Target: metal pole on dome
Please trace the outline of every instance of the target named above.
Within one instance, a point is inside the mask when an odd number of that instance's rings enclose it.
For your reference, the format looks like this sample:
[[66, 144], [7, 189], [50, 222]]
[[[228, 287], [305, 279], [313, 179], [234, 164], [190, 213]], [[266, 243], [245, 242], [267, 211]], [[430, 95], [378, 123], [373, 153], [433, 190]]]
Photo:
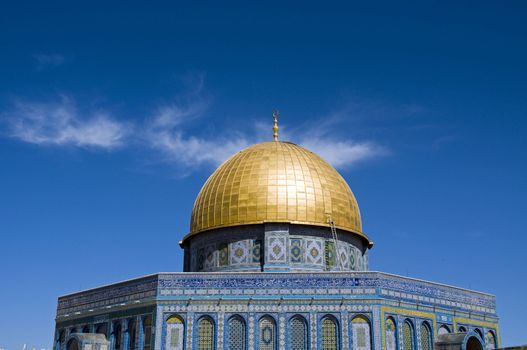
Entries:
[[278, 140], [278, 129], [279, 131], [278, 124], [278, 116], [279, 114], [277, 110], [273, 111], [274, 126], [273, 127], [273, 138], [276, 143]]

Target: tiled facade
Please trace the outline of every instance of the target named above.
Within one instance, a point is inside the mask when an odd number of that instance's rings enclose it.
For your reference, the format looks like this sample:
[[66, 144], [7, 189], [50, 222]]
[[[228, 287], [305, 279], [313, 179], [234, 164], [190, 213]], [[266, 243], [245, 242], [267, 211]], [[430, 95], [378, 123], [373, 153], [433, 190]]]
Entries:
[[[305, 324], [305, 347], [311, 349], [333, 348], [323, 345], [332, 344], [331, 322], [334, 322], [336, 348], [357, 350], [407, 348], [409, 339], [405, 340], [403, 328], [405, 324], [411, 325], [412, 350], [427, 350], [427, 344], [432, 346], [440, 328], [452, 331], [462, 327], [477, 334], [489, 347], [494, 338], [497, 346], [499, 338], [494, 296], [433, 283], [376, 272], [269, 273], [224, 273], [174, 273], [158, 274], [59, 298], [56, 331], [56, 350], [65, 347], [59, 340], [72, 331], [79, 332], [86, 328], [93, 332], [100, 324], [105, 324], [111, 349], [116, 349], [116, 342], [120, 350], [135, 349], [173, 350], [203, 348], [204, 337], [212, 336], [213, 349], [238, 349], [240, 339], [229, 338], [230, 331], [229, 320], [236, 317], [238, 327], [246, 330], [241, 349], [293, 349], [292, 337], [293, 331], [299, 332], [299, 320]], [[143, 324], [147, 316], [153, 321], [147, 337]], [[430, 329], [430, 339], [421, 339], [423, 327]], [[128, 328], [132, 319], [137, 326], [131, 335]], [[116, 332], [116, 325], [120, 325], [120, 332]], [[181, 333], [175, 333], [172, 329], [179, 329]]]
[[329, 229], [324, 229], [290, 224], [254, 225], [244, 228], [239, 228], [232, 234], [232, 228], [224, 234], [220, 230], [204, 233], [197, 237], [189, 240], [188, 247], [185, 251], [185, 260], [189, 262], [185, 270], [191, 272], [235, 271], [361, 271], [368, 270], [368, 250], [365, 246], [364, 242], [344, 232], [339, 235], [336, 246]]

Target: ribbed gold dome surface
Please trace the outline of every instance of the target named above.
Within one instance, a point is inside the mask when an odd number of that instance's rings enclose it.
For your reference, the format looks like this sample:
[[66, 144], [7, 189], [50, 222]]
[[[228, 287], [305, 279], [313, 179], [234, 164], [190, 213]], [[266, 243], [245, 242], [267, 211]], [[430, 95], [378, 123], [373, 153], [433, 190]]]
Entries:
[[286, 142], [264, 142], [249, 147], [239, 152], [223, 163], [207, 180], [197, 197], [192, 212], [190, 232], [189, 236], [210, 229], [240, 225], [274, 222], [282, 222], [329, 227], [327, 219], [329, 213], [338, 228], [353, 232], [367, 239], [362, 233], [360, 213], [357, 202], [349, 186], [336, 170], [317, 155], [298, 145]]

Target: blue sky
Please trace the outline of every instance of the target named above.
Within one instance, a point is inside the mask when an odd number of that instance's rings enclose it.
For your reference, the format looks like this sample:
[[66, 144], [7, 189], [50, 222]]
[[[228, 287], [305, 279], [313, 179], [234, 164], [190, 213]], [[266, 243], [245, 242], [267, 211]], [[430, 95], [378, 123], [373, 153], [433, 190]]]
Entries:
[[527, 344], [524, 320], [527, 309], [526, 235], [525, 224], [527, 185], [527, 44], [527, 3], [519, 1], [496, 2], [373, 2], [369, 4], [319, 3], [157, 3], [88, 3], [20, 1], [0, 4], [0, 276], [3, 282], [0, 291], [0, 346], [10, 350], [23, 346], [51, 347], [56, 296], [157, 271], [181, 271], [183, 253], [176, 242], [187, 232], [193, 201], [204, 181], [219, 162], [246, 145], [272, 138], [272, 109], [280, 110], [280, 138], [300, 143], [318, 153], [338, 168], [356, 194], [362, 213], [364, 229], [376, 243], [370, 255], [371, 268], [488, 292], [496, 295], [503, 345]]

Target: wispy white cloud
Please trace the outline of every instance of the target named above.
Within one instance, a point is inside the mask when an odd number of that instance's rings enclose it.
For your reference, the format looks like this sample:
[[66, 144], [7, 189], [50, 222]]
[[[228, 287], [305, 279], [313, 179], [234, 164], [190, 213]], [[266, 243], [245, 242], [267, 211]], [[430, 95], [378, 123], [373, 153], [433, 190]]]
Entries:
[[196, 167], [206, 164], [217, 165], [234, 153], [250, 144], [246, 135], [238, 133], [233, 137], [228, 138], [218, 137], [201, 137], [187, 134], [187, 122], [198, 117], [206, 110], [208, 103], [207, 99], [197, 98], [194, 101], [183, 106], [174, 103], [169, 105], [159, 106], [155, 115], [147, 119], [143, 133], [143, 139], [149, 147], [161, 153], [163, 160], [187, 167]]
[[[261, 122], [254, 123], [252, 132], [237, 132], [229, 129], [229, 137], [215, 136], [204, 137], [194, 136], [186, 136], [184, 119], [190, 116], [189, 110], [202, 111], [200, 107], [194, 106], [193, 108], [182, 110], [178, 108], [171, 108], [169, 114], [166, 108], [160, 108], [160, 113], [148, 123], [145, 139], [150, 146], [163, 154], [166, 161], [173, 162], [189, 167], [193, 167], [205, 164], [217, 165], [238, 151], [254, 143], [270, 139], [271, 133], [271, 124], [266, 125]], [[331, 122], [316, 122], [291, 130], [281, 125], [280, 139], [295, 142], [318, 154], [335, 167], [344, 168], [362, 161], [387, 154], [387, 149], [372, 141], [356, 141], [349, 138], [340, 138], [335, 135], [338, 119], [330, 117]]]
[[328, 137], [324, 138], [306, 138], [299, 143], [306, 148], [319, 155], [325, 160], [337, 168], [344, 168], [362, 161], [387, 154], [388, 153], [387, 149], [371, 141], [365, 142], [358, 142], [351, 140], [334, 140]]
[[[203, 166], [216, 166], [240, 150], [252, 144], [271, 139], [271, 123], [254, 122], [251, 130], [237, 131], [231, 126], [227, 134], [206, 132], [196, 133], [191, 124], [198, 118], [210, 118], [209, 99], [202, 97], [201, 88], [192, 90], [191, 94], [157, 106], [150, 115], [135, 123], [118, 121], [107, 112], [103, 110], [88, 114], [79, 111], [73, 99], [62, 96], [56, 102], [42, 103], [20, 100], [14, 103], [13, 108], [5, 114], [9, 136], [25, 142], [41, 145], [71, 146], [110, 149], [118, 147], [135, 146], [130, 149], [146, 149], [155, 154], [153, 159], [176, 166], [186, 174]], [[388, 150], [372, 140], [357, 140], [346, 135], [341, 130], [345, 129], [346, 111], [337, 112], [290, 129], [285, 125], [280, 125], [280, 139], [295, 142], [318, 154], [336, 168], [345, 168], [363, 161], [388, 154]]]
[[28, 143], [43, 145], [55, 145], [64, 146], [68, 145], [82, 147], [93, 147], [109, 149], [123, 145], [126, 137], [130, 134], [131, 129], [130, 125], [116, 121], [105, 112], [96, 112], [86, 116], [80, 114], [73, 100], [62, 95], [58, 101], [41, 103], [19, 100], [15, 102], [13, 108], [4, 114], [8, 133], [12, 137]]
[[65, 56], [61, 55], [62, 54], [50, 53], [40, 53], [33, 55], [34, 60], [35, 59], [37, 65], [37, 69], [40, 70], [44, 69], [48, 67], [56, 67], [62, 65], [65, 61]]
[[307, 125], [303, 125], [300, 130], [292, 135], [298, 139], [299, 144], [319, 155], [329, 163], [338, 168], [344, 168], [369, 159], [385, 155], [389, 153], [385, 147], [372, 140], [357, 140], [345, 135], [347, 128], [345, 121], [351, 119], [353, 110], [348, 107], [329, 113], [329, 114], [318, 120], [312, 122]]

